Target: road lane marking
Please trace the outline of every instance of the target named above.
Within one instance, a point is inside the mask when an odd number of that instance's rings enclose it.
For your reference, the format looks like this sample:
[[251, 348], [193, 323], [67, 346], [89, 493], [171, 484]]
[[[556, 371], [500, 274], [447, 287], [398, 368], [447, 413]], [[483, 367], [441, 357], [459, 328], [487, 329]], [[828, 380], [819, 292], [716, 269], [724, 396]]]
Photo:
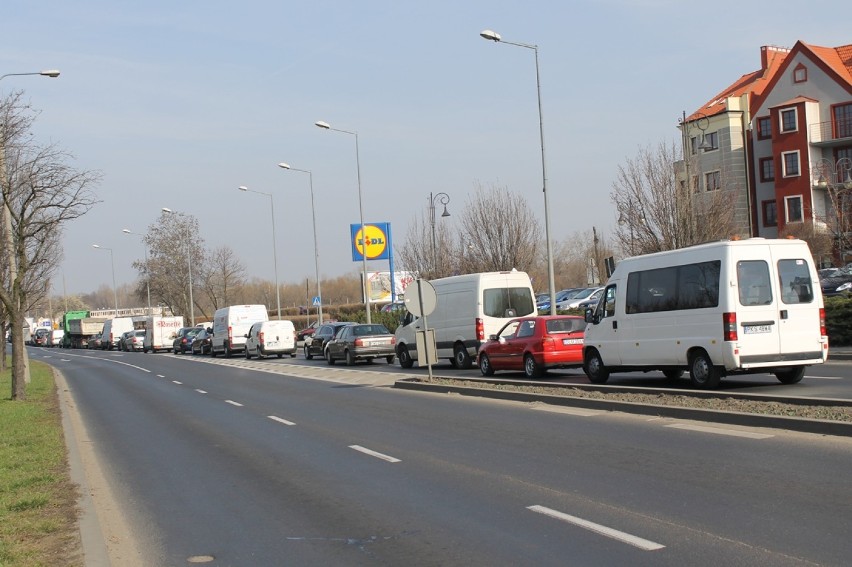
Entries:
[[172, 380], [173, 383], [178, 385], [182, 385], [183, 383], [179, 381], [175, 380]]
[[66, 362], [70, 362], [72, 360], [68, 359], [60, 359], [60, 361]]
[[573, 516], [545, 507], [539, 505], [527, 506], [528, 510], [548, 516], [587, 529], [591, 531], [647, 551], [652, 551], [665, 548], [664, 545], [645, 539]]
[[239, 403], [235, 401], [229, 399], [224, 401], [227, 403], [238, 407], [243, 407], [243, 404]]
[[585, 417], [596, 416], [605, 412], [598, 410], [593, 410], [574, 408], [552, 406], [550, 405], [537, 405], [532, 407], [534, 410], [573, 415]]
[[808, 375], [804, 377], [809, 379], [813, 379], [834, 380], [842, 380], [846, 379], [844, 377], [824, 376], [816, 376]]
[[195, 389], [196, 392], [203, 394], [207, 394], [209, 392], [199, 389]]
[[266, 416], [270, 419], [283, 424], [291, 426], [296, 425], [295, 423], [276, 416], [270, 415], [271, 416]]
[[357, 445], [352, 445], [348, 447], [350, 448], [368, 455], [387, 461], [393, 463], [401, 462], [401, 460], [381, 453], [376, 452], [361, 446]]
[[159, 378], [165, 378], [165, 376], [160, 374], [155, 375]]
[[774, 437], [774, 435], [755, 433], [744, 431], [735, 430], [688, 424], [672, 424], [664, 426], [667, 427], [688, 430], [715, 434], [757, 439], [765, 439]]

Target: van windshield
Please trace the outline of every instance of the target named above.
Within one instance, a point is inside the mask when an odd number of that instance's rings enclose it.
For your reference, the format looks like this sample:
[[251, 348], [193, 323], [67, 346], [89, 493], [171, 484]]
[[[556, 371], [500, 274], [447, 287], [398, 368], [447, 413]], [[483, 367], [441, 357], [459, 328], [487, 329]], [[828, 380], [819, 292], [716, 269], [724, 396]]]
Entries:
[[485, 289], [483, 295], [483, 310], [485, 315], [491, 317], [519, 317], [528, 315], [533, 313], [535, 309], [535, 302], [532, 293], [529, 288], [523, 287], [516, 287], [514, 288], [499, 288]]

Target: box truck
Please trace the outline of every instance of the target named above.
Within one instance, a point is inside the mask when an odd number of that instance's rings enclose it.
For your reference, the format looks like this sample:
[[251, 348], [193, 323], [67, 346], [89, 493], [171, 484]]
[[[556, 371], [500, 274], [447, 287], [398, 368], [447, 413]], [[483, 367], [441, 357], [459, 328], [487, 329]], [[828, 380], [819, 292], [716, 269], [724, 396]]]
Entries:
[[171, 350], [174, 338], [178, 330], [183, 327], [183, 316], [148, 316], [144, 322], [145, 334], [143, 345], [143, 353], [151, 352], [166, 351]]

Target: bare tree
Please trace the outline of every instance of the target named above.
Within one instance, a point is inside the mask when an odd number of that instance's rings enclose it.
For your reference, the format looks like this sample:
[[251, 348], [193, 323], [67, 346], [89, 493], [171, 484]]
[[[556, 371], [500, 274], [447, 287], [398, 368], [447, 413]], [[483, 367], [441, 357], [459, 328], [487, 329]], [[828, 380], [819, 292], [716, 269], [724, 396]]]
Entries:
[[733, 177], [720, 172], [719, 184], [714, 190], [700, 191], [691, 180], [680, 182], [676, 174], [676, 165], [680, 157], [678, 147], [673, 143], [661, 142], [656, 148], [642, 147], [636, 157], [619, 166], [618, 175], [610, 195], [619, 217], [615, 237], [622, 251], [627, 255], [633, 255], [673, 249], [730, 236], [734, 229], [734, 195], [740, 188], [736, 186]]
[[246, 270], [244, 266], [231, 248], [227, 246], [222, 246], [214, 250], [208, 255], [202, 270], [199, 270], [199, 284], [211, 306], [213, 312], [220, 307], [231, 305], [235, 296], [246, 283]]
[[459, 254], [458, 234], [450, 228], [449, 224], [442, 222], [440, 227], [436, 227], [435, 233], [434, 250], [433, 246], [431, 220], [427, 218], [427, 214], [423, 213], [410, 225], [405, 239], [401, 247], [397, 249], [396, 254], [399, 262], [408, 271], [414, 272], [426, 279], [435, 279], [459, 273], [463, 259]]
[[34, 111], [22, 101], [19, 91], [0, 100], [0, 186], [3, 204], [2, 226], [4, 245], [3, 265], [9, 268], [0, 291], [0, 299], [8, 314], [12, 329], [12, 399], [24, 399], [29, 376], [23, 338], [23, 317], [31, 294], [38, 295], [44, 292], [43, 282], [50, 278], [61, 255], [59, 237], [64, 224], [85, 214], [97, 201], [90, 189], [100, 178], [100, 173], [76, 170], [70, 163], [74, 157], [54, 144], [40, 146], [34, 142], [30, 129], [34, 119]]

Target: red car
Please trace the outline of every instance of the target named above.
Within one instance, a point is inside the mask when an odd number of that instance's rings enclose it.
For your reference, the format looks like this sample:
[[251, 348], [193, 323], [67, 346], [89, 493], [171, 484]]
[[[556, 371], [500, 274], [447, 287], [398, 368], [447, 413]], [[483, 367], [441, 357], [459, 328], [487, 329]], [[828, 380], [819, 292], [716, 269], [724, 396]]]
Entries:
[[562, 315], [564, 316], [547, 316], [525, 317], [511, 320], [500, 331], [480, 346], [477, 358], [478, 365], [482, 374], [489, 377], [497, 370], [523, 370], [528, 378], [539, 378], [550, 368], [582, 367], [585, 322], [583, 317]]

